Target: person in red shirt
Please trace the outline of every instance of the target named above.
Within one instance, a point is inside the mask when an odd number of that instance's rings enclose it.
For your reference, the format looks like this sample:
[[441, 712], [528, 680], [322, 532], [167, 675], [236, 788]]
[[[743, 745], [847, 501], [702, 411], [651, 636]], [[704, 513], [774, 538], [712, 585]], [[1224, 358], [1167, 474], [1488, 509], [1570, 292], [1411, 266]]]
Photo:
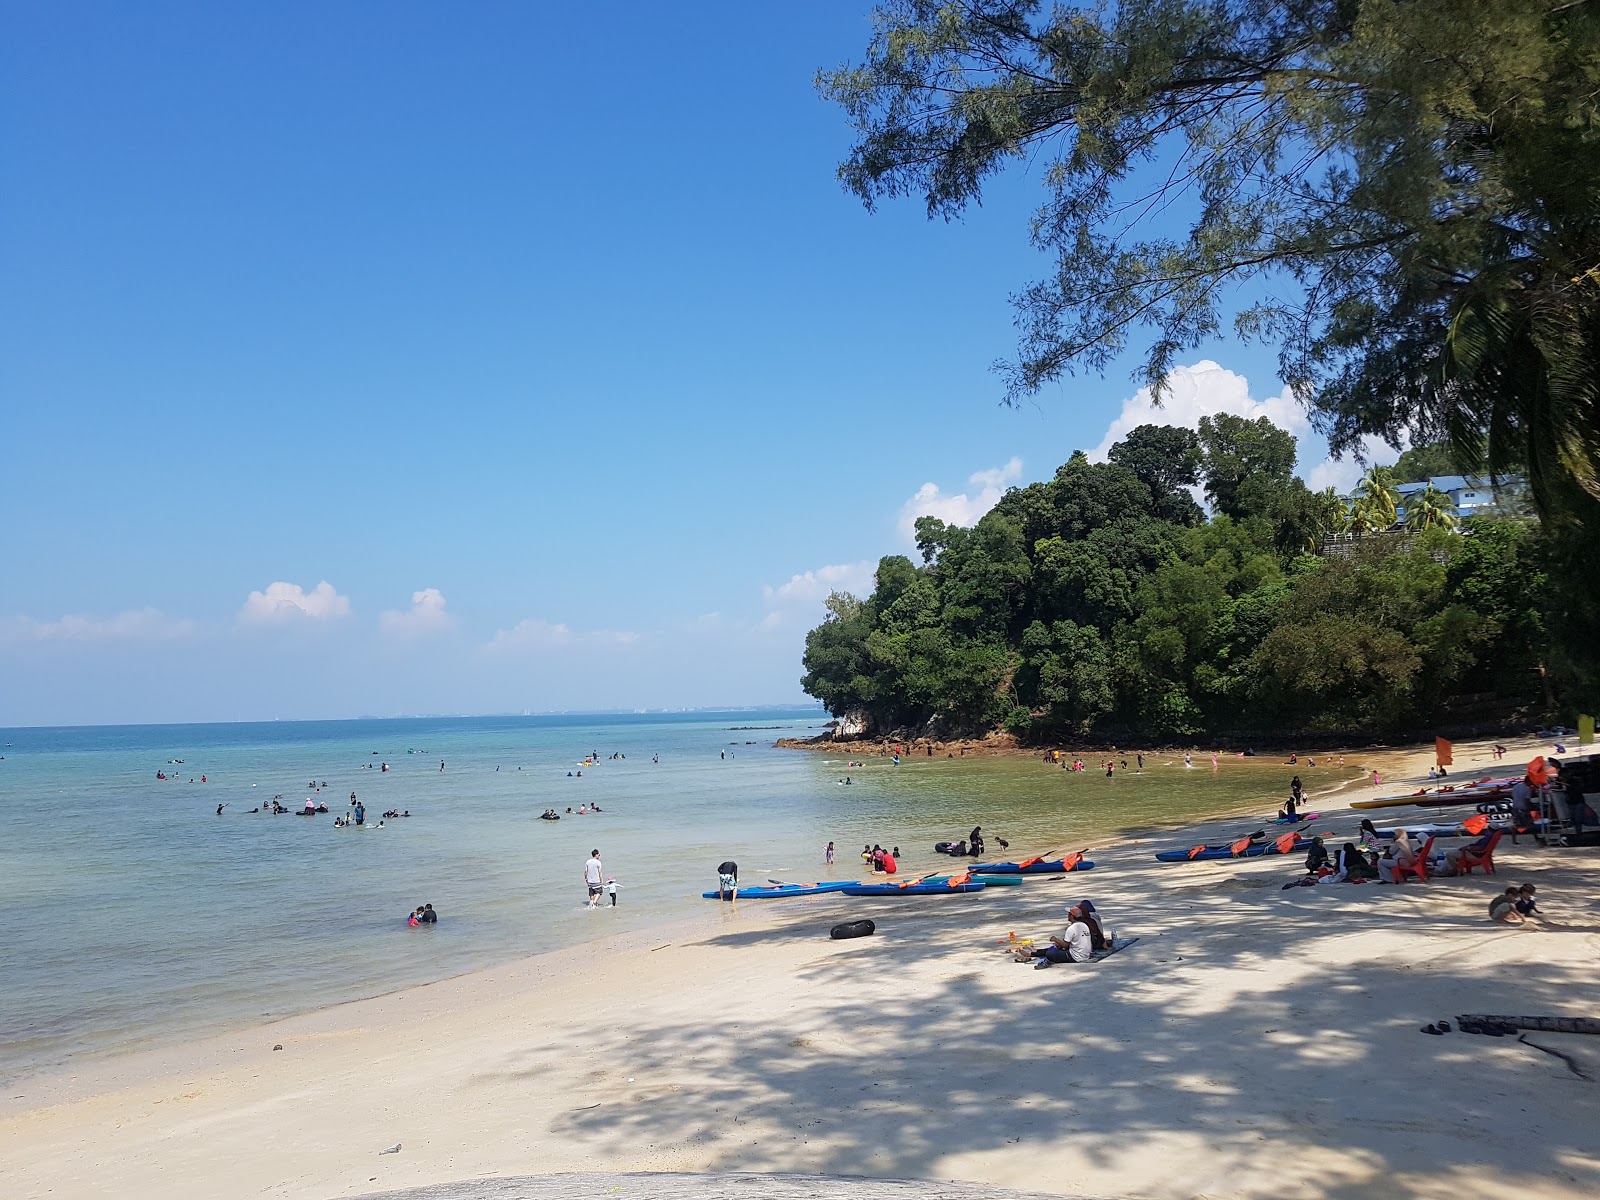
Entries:
[[897, 862], [893, 853], [889, 851], [883, 851], [881, 860], [882, 870], [888, 874], [895, 874], [897, 871]]

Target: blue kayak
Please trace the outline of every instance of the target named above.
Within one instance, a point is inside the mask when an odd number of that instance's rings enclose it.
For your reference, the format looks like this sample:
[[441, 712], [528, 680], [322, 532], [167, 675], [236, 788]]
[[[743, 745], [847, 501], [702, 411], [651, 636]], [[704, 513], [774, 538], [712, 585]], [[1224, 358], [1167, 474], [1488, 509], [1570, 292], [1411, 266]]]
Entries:
[[[1162, 862], [1208, 861], [1236, 858], [1250, 858], [1280, 853], [1272, 841], [1250, 845], [1241, 854], [1235, 855], [1229, 845], [1207, 846], [1197, 854], [1192, 854], [1189, 849], [1156, 853], [1155, 858]], [[1287, 853], [1292, 854], [1308, 849], [1311, 843], [1309, 839], [1299, 839]]]
[[960, 892], [973, 892], [985, 890], [986, 884], [979, 882], [968, 882], [953, 887], [946, 883], [925, 883], [902, 886], [891, 884], [853, 884], [840, 889], [844, 895], [853, 897], [868, 896], [902, 896], [952, 894]]
[[1068, 868], [1060, 859], [1034, 863], [1025, 867], [1015, 862], [1009, 862], [975, 865], [970, 868], [973, 875], [984, 874], [1011, 875], [1024, 874], [1060, 874], [1070, 869], [1079, 871], [1093, 869], [1096, 864], [1091, 860], [1083, 860], [1076, 863], [1072, 868]]
[[[831, 881], [805, 884], [789, 884], [773, 886], [742, 886], [737, 889], [737, 898], [774, 898], [815, 895], [838, 892], [858, 885], [858, 881]], [[721, 894], [717, 891], [702, 892], [703, 898], [718, 899]]]

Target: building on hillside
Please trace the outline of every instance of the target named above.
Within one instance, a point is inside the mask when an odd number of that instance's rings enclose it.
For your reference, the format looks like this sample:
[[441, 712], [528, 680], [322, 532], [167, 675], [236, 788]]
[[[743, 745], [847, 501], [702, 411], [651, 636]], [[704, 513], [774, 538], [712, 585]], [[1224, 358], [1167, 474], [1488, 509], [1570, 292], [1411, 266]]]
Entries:
[[1397, 485], [1401, 498], [1398, 507], [1399, 520], [1404, 523], [1407, 499], [1431, 486], [1436, 490], [1449, 496], [1458, 517], [1462, 519], [1492, 511], [1502, 498], [1522, 492], [1525, 483], [1519, 476], [1500, 479], [1497, 486], [1490, 477], [1453, 475]]

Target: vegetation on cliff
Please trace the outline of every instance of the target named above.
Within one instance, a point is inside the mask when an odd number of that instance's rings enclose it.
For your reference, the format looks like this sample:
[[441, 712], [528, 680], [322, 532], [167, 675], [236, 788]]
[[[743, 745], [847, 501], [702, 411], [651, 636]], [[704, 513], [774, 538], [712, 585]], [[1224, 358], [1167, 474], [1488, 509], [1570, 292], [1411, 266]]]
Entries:
[[[1562, 623], [1575, 604], [1549, 566], [1560, 554], [1558, 536], [1527, 516], [1484, 516], [1327, 542], [1328, 534], [1362, 527], [1339, 497], [1311, 492], [1293, 473], [1295, 438], [1269, 423], [1224, 415], [1203, 420], [1200, 431], [1141, 425], [1097, 464], [1078, 452], [1046, 482], [1013, 489], [971, 529], [924, 517], [915, 524], [921, 563], [899, 554], [881, 559], [870, 596], [832, 595], [825, 620], [807, 636], [802, 685], [836, 714], [861, 709], [877, 729], [917, 727], [939, 716], [950, 730], [1004, 727], [1030, 739], [1125, 734], [1180, 736], [1236, 730], [1396, 731], [1592, 695], [1584, 656], [1565, 651], [1582, 633]], [[1208, 499], [1211, 516], [1195, 501], [1195, 487]]]

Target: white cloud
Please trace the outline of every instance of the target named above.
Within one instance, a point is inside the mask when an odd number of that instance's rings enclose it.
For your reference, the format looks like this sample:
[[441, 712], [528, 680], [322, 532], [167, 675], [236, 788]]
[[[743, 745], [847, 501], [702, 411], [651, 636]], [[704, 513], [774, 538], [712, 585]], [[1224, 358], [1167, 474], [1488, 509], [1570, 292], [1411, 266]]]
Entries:
[[640, 641], [640, 635], [632, 631], [602, 630], [575, 632], [565, 623], [553, 623], [543, 619], [529, 618], [520, 621], [509, 629], [499, 630], [483, 648], [486, 653], [496, 656], [524, 655], [542, 650], [578, 645], [626, 647]]
[[763, 587], [763, 597], [768, 610], [758, 628], [768, 631], [799, 622], [812, 626], [821, 617], [824, 602], [832, 592], [841, 591], [864, 597], [870, 593], [874, 585], [876, 562], [861, 561], [856, 563], [828, 565], [794, 575], [782, 585]]
[[387, 610], [379, 614], [379, 629], [385, 635], [402, 638], [413, 638], [448, 631], [455, 627], [455, 618], [446, 611], [446, 599], [438, 589], [429, 587], [413, 592], [411, 608], [405, 611]]
[[252, 591], [237, 615], [240, 623], [257, 625], [278, 624], [302, 620], [327, 620], [346, 617], [351, 609], [348, 597], [339, 594], [330, 583], [324, 580], [308, 593], [298, 585], [280, 581], [271, 584], [263, 591]]
[[1169, 425], [1197, 429], [1201, 417], [1226, 412], [1252, 421], [1263, 416], [1300, 439], [1312, 431], [1303, 407], [1286, 387], [1280, 394], [1260, 400], [1252, 399], [1247, 379], [1207, 359], [1193, 365], [1174, 369], [1169, 378], [1169, 387], [1158, 408], [1148, 386], [1124, 401], [1122, 412], [1111, 424], [1100, 444], [1087, 455], [1092, 462], [1105, 462], [1112, 445], [1124, 438], [1133, 428], [1143, 424]]
[[169, 617], [152, 607], [120, 613], [103, 619], [69, 613], [55, 621], [41, 621], [19, 616], [0, 626], [8, 641], [71, 643], [117, 641], [150, 641], [179, 639], [194, 634], [199, 628], [195, 621]]
[[908, 545], [915, 545], [915, 522], [921, 516], [933, 516], [951, 525], [972, 526], [1000, 501], [1007, 486], [1018, 481], [1022, 474], [1022, 460], [1014, 456], [1004, 466], [974, 472], [968, 479], [968, 484], [979, 490], [973, 495], [966, 493], [946, 494], [932, 481], [924, 483], [902, 507], [899, 520], [899, 530]]
[[[1318, 492], [1332, 485], [1340, 494], [1349, 494], [1365, 472], [1365, 464], [1377, 462], [1391, 462], [1397, 458], [1397, 452], [1380, 437], [1370, 436], [1363, 439], [1359, 453], [1347, 455], [1342, 459], [1327, 457], [1301, 473], [1308, 487]], [[1402, 439], [1402, 446], [1409, 446], [1409, 439]]]
[[[1110, 425], [1098, 446], [1087, 455], [1094, 462], [1106, 462], [1110, 448], [1141, 424], [1169, 425], [1197, 429], [1202, 416], [1227, 413], [1251, 420], [1264, 417], [1296, 437], [1300, 446], [1299, 473], [1313, 491], [1335, 485], [1342, 493], [1352, 488], [1365, 469], [1354, 455], [1341, 460], [1326, 456], [1317, 459], [1315, 450], [1324, 446], [1321, 438], [1314, 433], [1303, 405], [1287, 389], [1260, 399], [1252, 398], [1248, 380], [1210, 360], [1203, 360], [1190, 366], [1176, 368], [1169, 378], [1169, 387], [1158, 408], [1148, 387], [1124, 401], [1122, 411]], [[1362, 458], [1393, 458], [1394, 452], [1381, 439], [1369, 438], [1363, 442]]]

